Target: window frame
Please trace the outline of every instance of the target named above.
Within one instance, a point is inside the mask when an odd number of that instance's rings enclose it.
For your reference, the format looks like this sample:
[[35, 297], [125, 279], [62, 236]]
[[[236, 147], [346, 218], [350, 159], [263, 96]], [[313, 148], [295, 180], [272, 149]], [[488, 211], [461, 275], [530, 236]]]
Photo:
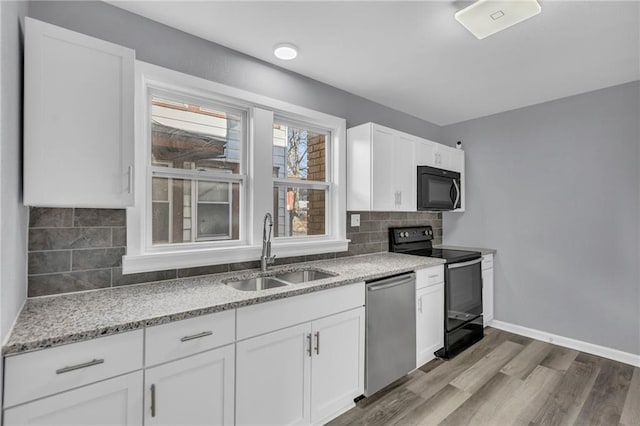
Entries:
[[[272, 252], [279, 257], [346, 251], [348, 247], [346, 236], [346, 124], [344, 119], [243, 90], [136, 60], [136, 127], [134, 180], [135, 205], [127, 209], [127, 253], [123, 258], [123, 274], [258, 260], [261, 252], [263, 215], [267, 212], [273, 212], [273, 177], [272, 168], [273, 124], [279, 119], [324, 131], [330, 131], [330, 151], [326, 162], [331, 165], [331, 172], [326, 174], [327, 190], [327, 222], [325, 235], [273, 238]], [[157, 95], [162, 92], [179, 93], [205, 107], [209, 104], [226, 106], [246, 111], [245, 128], [241, 163], [241, 175], [216, 175], [216, 181], [235, 180], [241, 185], [240, 206], [240, 240], [203, 241], [159, 246], [150, 244], [151, 221], [147, 218], [151, 208], [151, 179], [154, 174], [180, 178], [191, 176], [205, 180], [196, 170], [183, 169], [178, 176], [171, 176], [172, 170], [151, 170], [150, 124], [150, 91]], [[169, 95], [168, 100], [181, 101]], [[301, 181], [294, 181], [299, 186]]]
[[[278, 178], [272, 177], [273, 187], [285, 188], [290, 187], [294, 187], [307, 189], [324, 190], [326, 194], [325, 199], [325, 234], [321, 235], [291, 236], [274, 237], [274, 241], [287, 241], [294, 242], [298, 241], [302, 242], [307, 241], [311, 238], [318, 238], [327, 236], [332, 228], [332, 218], [331, 211], [334, 189], [330, 178], [333, 174], [332, 147], [332, 130], [320, 127], [315, 123], [311, 123], [290, 118], [285, 114], [276, 114], [274, 117], [274, 123], [306, 130], [325, 135], [325, 181], [305, 180], [299, 180], [288, 178]], [[276, 212], [273, 212], [275, 218]]]
[[[223, 182], [228, 183], [231, 189], [233, 184], [239, 184], [240, 192], [239, 221], [239, 236], [237, 240], [217, 238], [198, 241], [196, 237], [197, 231], [192, 223], [192, 231], [191, 241], [179, 243], [172, 242], [171, 234], [168, 243], [158, 243], [154, 244], [152, 240], [153, 226], [151, 211], [147, 212], [145, 218], [146, 231], [144, 244], [148, 252], [172, 252], [176, 250], [195, 248], [205, 249], [210, 247], [243, 245], [247, 225], [243, 220], [243, 198], [246, 203], [245, 189], [247, 178], [245, 172], [247, 168], [247, 154], [249, 127], [249, 112], [247, 107], [243, 108], [218, 99], [214, 94], [194, 96], [182, 88], [168, 88], [158, 82], [151, 82], [146, 85], [144, 120], [135, 123], [144, 128], [145, 135], [143, 140], [147, 148], [147, 154], [148, 160], [146, 164], [150, 174], [150, 180], [155, 177], [176, 180], [191, 180], [193, 198], [193, 187], [197, 187], [198, 181]], [[214, 169], [205, 171], [193, 169], [183, 169], [153, 165], [151, 157], [152, 144], [150, 127], [151, 121], [151, 99], [155, 96], [168, 101], [190, 105], [194, 104], [209, 109], [227, 112], [241, 116], [243, 124], [243, 137], [241, 143], [240, 169], [238, 174], [232, 174], [227, 171]], [[192, 203], [192, 219], [196, 206]], [[146, 186], [146, 191], [150, 191], [150, 186]], [[232, 235], [232, 224], [229, 231]]]

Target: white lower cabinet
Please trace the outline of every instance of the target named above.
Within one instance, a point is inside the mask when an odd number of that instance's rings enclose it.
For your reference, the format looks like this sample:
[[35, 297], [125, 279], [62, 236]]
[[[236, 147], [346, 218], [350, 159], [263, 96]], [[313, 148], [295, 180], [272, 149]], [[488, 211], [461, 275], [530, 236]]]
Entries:
[[353, 399], [364, 393], [364, 343], [365, 333], [364, 282], [249, 306], [101, 338], [5, 357], [4, 382], [4, 426], [33, 425], [117, 426], [274, 425], [298, 425], [323, 424], [355, 405]]
[[362, 307], [253, 338], [237, 343], [236, 406], [236, 425], [284, 425], [321, 424], [343, 409], [353, 404], [352, 399], [362, 394], [364, 385], [364, 307]]
[[312, 322], [313, 342], [313, 352], [311, 374], [311, 394], [312, 422], [316, 424], [321, 423], [345, 407], [345, 401], [350, 401], [364, 392], [364, 349], [365, 311], [363, 307], [355, 310], [346, 312]]
[[31, 425], [70, 425], [77, 426], [110, 425], [134, 426], [143, 424], [142, 413], [142, 372], [138, 371], [51, 396], [5, 410], [4, 415], [4, 426]]
[[483, 289], [482, 293], [483, 301], [483, 321], [485, 327], [491, 323], [494, 317], [494, 279], [493, 258], [493, 254], [483, 256], [482, 267], [482, 273]]
[[145, 425], [234, 425], [234, 344], [220, 348], [151, 368], [145, 370], [145, 408], [144, 413]]
[[236, 406], [236, 424], [241, 425], [286, 425], [310, 423], [310, 408], [311, 324], [307, 323], [267, 334], [237, 343]]
[[416, 329], [416, 351], [417, 367], [421, 366], [435, 357], [434, 352], [444, 346], [444, 282], [431, 286], [418, 289], [416, 293], [416, 316], [417, 320]]

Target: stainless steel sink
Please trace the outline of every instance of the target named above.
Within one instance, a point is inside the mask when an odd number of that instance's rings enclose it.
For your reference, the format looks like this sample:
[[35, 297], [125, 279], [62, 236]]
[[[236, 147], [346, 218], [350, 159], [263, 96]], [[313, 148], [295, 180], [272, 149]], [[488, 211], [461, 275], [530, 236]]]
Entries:
[[316, 270], [304, 270], [300, 271], [296, 271], [281, 273], [275, 275], [276, 278], [290, 283], [297, 284], [324, 279], [336, 276], [336, 274], [331, 274]]
[[226, 282], [225, 284], [238, 290], [245, 291], [255, 291], [268, 289], [280, 287], [288, 285], [287, 283], [270, 277], [259, 277], [243, 280]]

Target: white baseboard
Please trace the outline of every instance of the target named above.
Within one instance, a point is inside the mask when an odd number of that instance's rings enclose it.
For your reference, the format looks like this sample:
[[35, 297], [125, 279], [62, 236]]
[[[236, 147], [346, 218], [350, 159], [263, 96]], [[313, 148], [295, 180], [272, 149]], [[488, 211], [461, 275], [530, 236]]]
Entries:
[[494, 328], [554, 344], [587, 353], [599, 356], [638, 367], [640, 367], [640, 355], [630, 353], [586, 342], [566, 337], [501, 321], [493, 319], [489, 325]]

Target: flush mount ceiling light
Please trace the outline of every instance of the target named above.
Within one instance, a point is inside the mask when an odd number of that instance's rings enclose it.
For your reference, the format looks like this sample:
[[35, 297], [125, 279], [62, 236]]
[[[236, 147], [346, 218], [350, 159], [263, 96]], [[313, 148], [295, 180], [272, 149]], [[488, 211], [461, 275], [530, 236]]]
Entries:
[[489, 0], [479, 0], [473, 4], [459, 11], [455, 15], [455, 19], [471, 32], [475, 36], [479, 39], [482, 39], [541, 13], [541, 7], [536, 0], [501, 1]]
[[288, 43], [280, 43], [274, 47], [274, 55], [278, 58], [284, 60], [291, 60], [297, 57], [298, 51], [297, 47], [295, 45]]

